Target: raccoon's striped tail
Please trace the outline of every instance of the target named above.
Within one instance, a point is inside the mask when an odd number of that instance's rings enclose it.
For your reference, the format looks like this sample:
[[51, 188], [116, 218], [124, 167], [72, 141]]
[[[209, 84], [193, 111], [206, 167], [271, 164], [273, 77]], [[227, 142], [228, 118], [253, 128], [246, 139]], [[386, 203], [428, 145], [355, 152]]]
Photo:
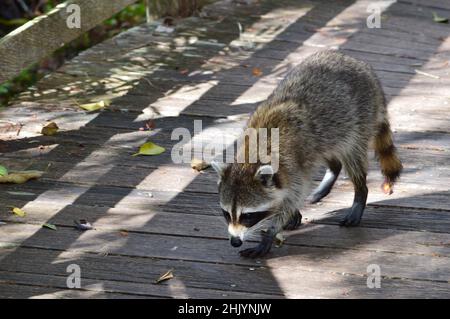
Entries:
[[399, 177], [403, 167], [401, 162], [397, 154], [396, 149], [393, 142], [392, 132], [390, 128], [389, 122], [386, 120], [378, 125], [378, 130], [374, 142], [375, 153], [380, 163], [382, 173], [385, 178], [384, 182], [382, 186], [383, 191], [387, 194], [392, 194], [393, 190], [392, 189], [395, 182]]

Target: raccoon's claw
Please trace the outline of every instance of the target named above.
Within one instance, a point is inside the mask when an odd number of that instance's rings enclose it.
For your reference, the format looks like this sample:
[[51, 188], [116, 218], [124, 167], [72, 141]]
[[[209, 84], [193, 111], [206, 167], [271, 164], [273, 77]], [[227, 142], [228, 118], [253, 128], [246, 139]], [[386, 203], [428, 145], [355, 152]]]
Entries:
[[363, 213], [364, 209], [364, 205], [356, 204], [352, 206], [352, 207], [345, 217], [339, 222], [340, 226], [348, 226], [346, 227], [353, 226], [358, 226], [360, 223]]
[[285, 230], [294, 230], [298, 228], [301, 224], [302, 216], [299, 210], [296, 211], [296, 212], [288, 222], [283, 228]]
[[251, 258], [255, 258], [262, 257], [267, 254], [270, 250], [272, 246], [273, 240], [273, 236], [265, 235], [264, 234], [261, 242], [258, 246], [251, 248], [246, 249], [239, 252], [242, 257]]

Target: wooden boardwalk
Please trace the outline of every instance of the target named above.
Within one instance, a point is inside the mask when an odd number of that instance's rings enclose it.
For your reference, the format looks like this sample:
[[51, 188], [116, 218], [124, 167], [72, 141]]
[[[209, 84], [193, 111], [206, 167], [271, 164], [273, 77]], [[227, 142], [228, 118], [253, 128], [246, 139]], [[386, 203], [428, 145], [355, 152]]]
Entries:
[[[0, 226], [0, 297], [95, 298], [365, 298], [450, 297], [450, 25], [433, 22], [432, 12], [450, 18], [450, 4], [444, 0], [382, 2], [381, 29], [366, 27], [367, 6], [374, 1], [308, 1], [282, 0], [278, 1], [259, 1], [251, 6], [219, 2], [206, 8], [201, 17], [185, 19], [169, 34], [155, 32], [156, 24], [136, 27], [84, 52], [19, 97], [12, 106], [0, 110], [0, 163], [13, 169], [38, 169], [47, 171], [41, 179], [24, 184], [0, 186], [0, 220], [7, 223]], [[225, 128], [241, 126], [248, 113], [267, 96], [287, 71], [311, 53], [328, 48], [335, 48], [372, 64], [386, 91], [397, 146], [405, 167], [403, 175], [392, 196], [384, 195], [379, 189], [382, 179], [377, 163], [371, 158], [369, 178], [369, 202], [360, 228], [340, 228], [337, 222], [352, 201], [352, 185], [343, 173], [331, 194], [320, 204], [303, 208], [304, 224], [296, 231], [286, 234], [286, 243], [261, 260], [242, 259], [230, 245], [218, 209], [215, 173], [210, 169], [198, 173], [187, 164], [174, 164], [171, 159], [171, 147], [179, 141], [170, 139], [173, 128], [184, 127], [193, 132], [194, 120], [202, 120], [203, 131], [198, 138], [213, 142]], [[158, 156], [131, 156], [147, 139], [165, 147], [168, 151]], [[81, 289], [67, 289], [66, 282], [70, 263], [81, 267]], [[377, 264], [381, 271], [381, 288], [367, 288], [367, 266]], [[86, 113], [77, 104], [105, 100], [113, 102], [102, 112]], [[41, 136], [38, 131], [50, 119], [58, 124], [60, 130], [55, 136]], [[88, 219], [97, 229], [83, 232], [74, 229], [73, 219]], [[154, 280], [171, 268], [175, 278], [157, 285]], [[10, 213], [10, 206], [22, 207], [28, 216], [21, 218]], [[156, 126], [152, 131], [139, 131], [150, 118]], [[45, 222], [56, 224], [56, 231], [40, 227]]]

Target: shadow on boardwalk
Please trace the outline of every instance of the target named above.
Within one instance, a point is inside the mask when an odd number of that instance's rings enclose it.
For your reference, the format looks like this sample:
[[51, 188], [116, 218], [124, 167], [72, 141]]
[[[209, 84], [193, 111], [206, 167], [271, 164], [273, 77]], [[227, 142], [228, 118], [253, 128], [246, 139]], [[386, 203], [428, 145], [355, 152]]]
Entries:
[[[179, 236], [174, 229], [174, 235], [145, 233], [161, 218], [166, 222], [165, 213], [157, 214], [139, 229], [135, 229], [128, 236], [117, 238], [117, 234], [105, 232], [81, 233], [62, 229], [49, 238], [47, 229], [39, 229], [22, 243], [22, 247], [31, 249], [18, 249], [1, 259], [0, 270], [24, 272], [32, 271], [43, 276], [53, 273], [59, 274], [53, 285], [63, 288], [65, 268], [69, 263], [76, 263], [88, 271], [86, 281], [93, 285], [98, 284], [101, 291], [122, 292], [133, 290], [137, 294], [156, 297], [161, 295], [188, 296], [192, 294], [208, 297], [208, 289], [220, 291], [227, 296], [227, 290], [244, 293], [250, 289], [246, 286], [259, 281], [261, 296], [284, 297], [285, 291], [276, 278], [270, 275], [270, 271], [245, 273], [248, 284], [242, 283], [243, 287], [224, 287], [224, 283], [236, 281], [235, 272], [241, 272], [244, 267], [255, 266], [254, 262], [241, 259], [236, 256], [236, 251], [231, 249], [223, 236], [202, 229], [197, 236], [192, 231], [190, 237]], [[129, 196], [135, 196], [134, 188], [160, 168], [136, 167], [140, 173], [127, 178], [129, 185], [119, 188], [99, 186], [82, 187], [36, 182], [30, 184], [38, 197], [61, 188], [69, 197], [72, 190], [75, 199], [70, 205], [59, 210], [53, 220], [73, 220], [74, 210], [96, 205], [94, 218], [88, 211], [83, 214], [93, 223], [106, 216], [109, 210]], [[332, 19], [353, 5], [354, 1], [339, 1], [331, 5], [327, 2], [319, 2], [303, 16], [289, 26], [278, 36], [255, 53], [267, 50], [279, 50], [280, 41], [285, 45], [271, 64], [264, 65], [264, 70], [274, 70], [289, 53], [297, 50], [311, 37], [312, 33], [302, 32], [304, 23], [310, 25], [312, 20], [317, 29], [323, 27]], [[295, 244], [305, 239], [305, 235], [301, 233], [291, 237], [293, 244], [274, 251], [262, 264], [272, 268], [285, 263], [295, 270], [295, 263], [314, 266], [315, 261], [340, 260], [341, 249], [319, 249]], [[193, 180], [182, 193], [176, 194], [160, 203], [151, 199], [138, 204], [136, 208], [146, 209], [146, 205], [163, 211], [172, 212], [172, 218], [184, 211], [194, 219], [202, 217], [205, 205], [213, 209], [218, 209], [216, 196], [207, 193], [201, 198], [191, 198], [199, 194], [189, 193], [197, 181]], [[183, 116], [179, 117], [163, 117], [155, 120], [156, 126], [163, 130], [154, 136], [156, 142], [163, 135], [168, 148], [174, 144], [167, 142], [172, 127], [186, 127], [192, 132], [194, 118], [202, 119], [204, 128], [216, 125], [215, 119], [204, 117]], [[140, 285], [146, 281], [153, 280], [156, 276], [170, 268], [176, 268], [181, 278], [174, 286]], [[114, 116], [108, 112], [100, 114], [86, 126], [79, 129], [62, 133], [60, 138], [69, 140], [75, 135], [90, 134], [89, 129], [110, 120]], [[73, 162], [54, 178], [62, 177], [94, 153], [100, 150], [99, 146], [87, 145], [73, 155]], [[229, 93], [221, 102], [225, 105], [231, 104], [259, 79], [255, 77], [247, 80], [244, 86]], [[187, 107], [182, 113], [189, 114], [190, 109], [195, 109], [203, 101], [220, 94], [223, 85], [219, 83]], [[343, 291], [347, 286], [360, 287], [362, 293], [367, 291], [363, 279], [350, 276], [337, 283], [330, 280], [330, 285], [338, 285]], [[87, 253], [79, 260], [75, 254], [63, 252], [72, 248], [91, 251], [101, 250], [99, 243], [110, 242], [103, 256]], [[122, 127], [130, 126], [130, 133], [140, 126], [133, 114], [118, 114]], [[9, 152], [27, 148], [27, 143], [32, 139], [24, 139], [19, 141], [5, 142], [4, 148]], [[356, 246], [376, 246], [375, 240], [383, 241], [387, 239], [361, 236], [359, 240], [352, 239]], [[112, 158], [98, 179], [98, 186], [117, 168]], [[65, 144], [61, 144], [48, 153], [47, 157], [61, 158], [67, 156]], [[191, 287], [204, 288], [205, 283], [195, 281], [205, 273], [209, 273], [208, 277], [217, 279], [208, 283], [207, 289], [190, 292]], [[350, 55], [355, 45], [351, 40], [359, 37], [357, 32], [339, 47]], [[336, 224], [336, 215], [342, 215], [343, 211], [335, 211], [317, 225]], [[255, 105], [250, 104], [230, 109], [230, 115], [250, 111]], [[201, 62], [216, 55], [218, 51], [206, 51], [201, 60], [192, 59], [192, 64], [200, 67]], [[94, 137], [100, 146], [111, 140], [117, 132], [111, 131], [110, 135]], [[378, 37], [371, 46], [389, 47], [391, 39]], [[240, 76], [241, 67], [225, 71], [222, 78]], [[207, 219], [211, 212], [206, 212], [203, 226], [218, 230], [222, 225], [212, 226], [207, 224], [217, 219]], [[142, 105], [143, 109], [161, 98], [163, 94], [149, 98]], [[125, 214], [117, 219], [118, 224], [125, 223], [130, 218], [143, 216]], [[164, 154], [158, 161], [160, 167], [171, 163], [170, 157]], [[387, 11], [388, 16], [397, 14], [401, 9], [394, 3]], [[423, 53], [420, 59], [426, 62], [437, 48], [430, 48], [428, 54]], [[222, 41], [228, 44], [240, 35], [230, 33]], [[370, 213], [368, 221], [368, 226], [376, 226], [375, 213]], [[365, 20], [349, 22], [359, 28], [365, 28]], [[404, 73], [399, 83], [407, 83], [413, 75]], [[389, 96], [394, 96], [401, 91], [402, 87], [390, 88]], [[92, 246], [84, 246], [76, 241], [82, 236]], [[251, 18], [243, 27], [250, 27], [258, 18]], [[436, 226], [431, 223], [424, 229], [436, 231]], [[127, 259], [131, 251], [133, 256], [152, 258]], [[286, 36], [295, 37], [294, 41], [279, 40]], [[31, 138], [45, 144], [48, 138]], [[224, 18], [222, 28], [229, 28], [229, 22]], [[21, 264], [37, 267], [20, 270]], [[251, 64], [253, 55], [241, 64]], [[400, 229], [408, 227], [406, 222], [396, 226]], [[270, 11], [263, 8], [257, 14], [262, 15]], [[352, 230], [348, 232], [360, 234], [365, 230]], [[164, 70], [159, 76], [157, 72], [152, 76], [164, 78]], [[334, 272], [333, 265], [324, 266], [329, 268], [330, 272]], [[418, 283], [410, 289], [421, 289]], [[437, 290], [437, 296], [442, 296], [443, 290]], [[112, 103], [121, 104], [120, 97]], [[389, 231], [385, 231], [386, 236], [395, 235]], [[179, 227], [195, 225], [184, 225], [185, 217]], [[50, 248], [38, 253], [35, 248], [41, 249]], [[442, 193], [443, 198], [448, 198], [448, 193]], [[410, 199], [420, 200], [421, 195]], [[67, 260], [62, 263], [57, 261], [62, 258]], [[381, 296], [375, 290], [373, 296]], [[372, 204], [384, 205], [383, 201]], [[397, 288], [392, 283], [392, 292]], [[340, 229], [338, 233], [343, 234], [345, 230]], [[386, 259], [378, 262], [386, 264]], [[407, 296], [407, 286], [403, 292]], [[52, 288], [48, 288], [48, 293], [52, 293]], [[22, 297], [32, 297], [33, 293]], [[212, 297], [222, 297], [213, 293]], [[29, 284], [41, 285], [37, 282]]]

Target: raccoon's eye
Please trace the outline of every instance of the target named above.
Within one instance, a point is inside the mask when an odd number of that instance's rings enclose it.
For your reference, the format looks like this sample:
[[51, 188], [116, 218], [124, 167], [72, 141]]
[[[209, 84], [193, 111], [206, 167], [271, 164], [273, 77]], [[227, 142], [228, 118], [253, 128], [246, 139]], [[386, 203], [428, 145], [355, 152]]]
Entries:
[[239, 218], [239, 222], [244, 226], [249, 228], [255, 225], [269, 215], [269, 211], [262, 211], [264, 212], [259, 212], [247, 213], [241, 214]]
[[231, 219], [230, 215], [226, 210], [222, 209], [222, 212], [227, 222], [230, 223]]

